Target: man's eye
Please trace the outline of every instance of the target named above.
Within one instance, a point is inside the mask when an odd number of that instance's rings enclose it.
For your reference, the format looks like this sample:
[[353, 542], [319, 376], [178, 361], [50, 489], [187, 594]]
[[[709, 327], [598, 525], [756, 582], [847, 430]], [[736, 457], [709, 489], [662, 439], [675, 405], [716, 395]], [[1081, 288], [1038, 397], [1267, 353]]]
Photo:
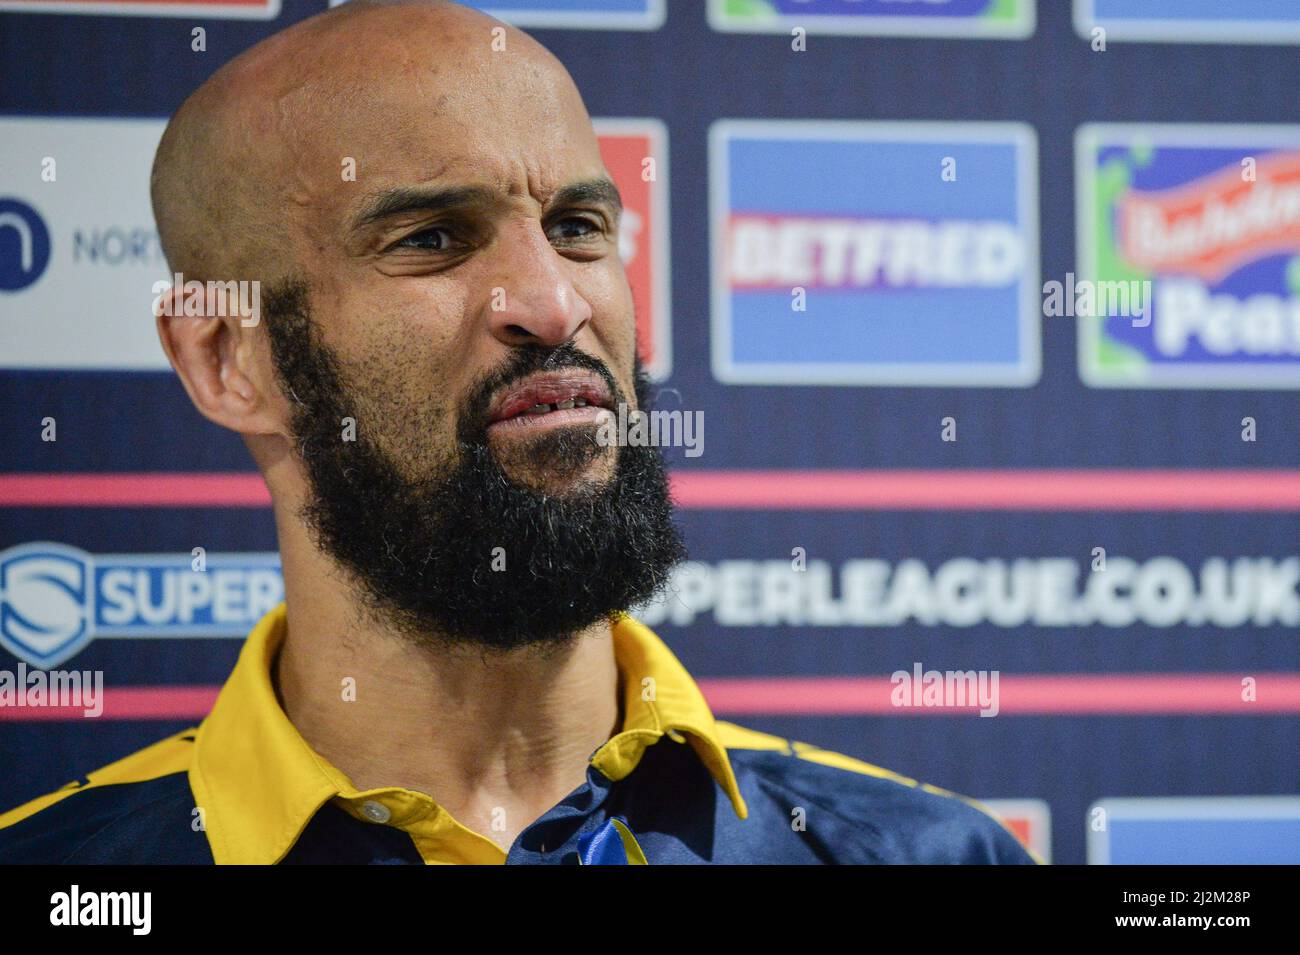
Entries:
[[394, 248], [410, 248], [423, 251], [444, 252], [449, 250], [452, 244], [451, 233], [449, 229], [442, 227], [434, 227], [410, 235], [395, 244]]
[[602, 231], [602, 227], [587, 217], [568, 217], [558, 222], [551, 230], [551, 239], [568, 240], [583, 239]]

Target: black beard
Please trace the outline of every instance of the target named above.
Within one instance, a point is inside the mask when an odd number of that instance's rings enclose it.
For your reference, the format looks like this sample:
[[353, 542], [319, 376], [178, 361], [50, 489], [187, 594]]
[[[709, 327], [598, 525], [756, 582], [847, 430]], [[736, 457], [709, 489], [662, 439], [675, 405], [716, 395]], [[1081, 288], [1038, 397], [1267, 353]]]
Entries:
[[[667, 584], [672, 568], [687, 556], [680, 533], [674, 525], [665, 466], [657, 447], [619, 446], [612, 478], [602, 483], [580, 481], [566, 494], [548, 495], [510, 478], [488, 445], [488, 404], [496, 389], [536, 370], [569, 366], [590, 369], [604, 378], [617, 403], [627, 401], [604, 363], [572, 346], [518, 349], [507, 364], [470, 389], [457, 414], [457, 443], [434, 473], [410, 477], [367, 431], [379, 424], [358, 414], [372, 404], [348, 391], [338, 356], [325, 344], [310, 314], [306, 283], [288, 281], [263, 295], [263, 309], [277, 373], [287, 396], [296, 401], [291, 427], [312, 493], [300, 515], [317, 543], [355, 578], [368, 612], [415, 642], [501, 650], [565, 645], [580, 631], [653, 597]], [[507, 462], [547, 477], [575, 478], [609, 449], [597, 443], [595, 428], [558, 428], [522, 446]], [[648, 381], [638, 359], [634, 376], [637, 407], [648, 410]], [[343, 418], [356, 417], [356, 440], [342, 441]]]

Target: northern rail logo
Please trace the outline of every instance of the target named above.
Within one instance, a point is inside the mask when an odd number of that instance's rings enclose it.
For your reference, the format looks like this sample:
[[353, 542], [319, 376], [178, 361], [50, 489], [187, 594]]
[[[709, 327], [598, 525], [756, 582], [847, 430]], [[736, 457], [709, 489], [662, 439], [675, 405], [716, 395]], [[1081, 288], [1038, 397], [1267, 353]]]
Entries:
[[31, 205], [10, 197], [0, 197], [0, 292], [10, 292], [24, 289], [39, 280], [47, 267], [50, 255], [50, 238], [45, 222]]

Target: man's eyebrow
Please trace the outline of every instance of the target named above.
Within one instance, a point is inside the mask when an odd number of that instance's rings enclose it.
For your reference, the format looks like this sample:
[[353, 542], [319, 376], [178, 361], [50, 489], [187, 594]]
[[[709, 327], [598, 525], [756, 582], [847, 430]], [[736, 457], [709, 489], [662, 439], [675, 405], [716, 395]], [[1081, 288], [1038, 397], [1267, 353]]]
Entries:
[[556, 191], [551, 201], [551, 205], [576, 205], [585, 203], [606, 204], [617, 212], [621, 212], [623, 208], [619, 191], [614, 183], [609, 178], [601, 177], [567, 185]]
[[382, 220], [411, 212], [437, 213], [451, 208], [490, 204], [498, 198], [490, 188], [476, 186], [459, 187], [397, 187], [380, 192], [372, 196], [353, 219], [351, 229], [355, 231]]
[[[351, 227], [354, 232], [381, 220], [413, 212], [437, 213], [448, 209], [476, 205], [490, 205], [500, 198], [491, 188], [480, 186], [458, 187], [395, 187], [373, 195], [354, 218]], [[614, 183], [605, 176], [570, 184], [560, 188], [552, 197], [550, 205], [576, 205], [585, 203], [606, 204], [617, 213], [623, 208], [619, 191]]]

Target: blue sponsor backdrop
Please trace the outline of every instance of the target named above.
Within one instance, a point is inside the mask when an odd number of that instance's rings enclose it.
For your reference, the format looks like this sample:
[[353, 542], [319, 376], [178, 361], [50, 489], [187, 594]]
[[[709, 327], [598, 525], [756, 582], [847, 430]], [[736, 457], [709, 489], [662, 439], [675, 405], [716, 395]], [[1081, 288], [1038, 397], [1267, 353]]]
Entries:
[[[1025, 387], [739, 385], [719, 382], [712, 366], [709, 128], [718, 119], [998, 121], [1029, 124], [1036, 136], [1041, 278], [1063, 279], [1075, 261], [1074, 135], [1087, 122], [1300, 123], [1295, 86], [1297, 46], [1114, 43], [1098, 54], [1076, 33], [1067, 2], [1040, 3], [1035, 34], [1025, 40], [812, 35], [805, 53], [793, 53], [788, 36], [711, 30], [702, 0], [669, 0], [660, 29], [536, 31], [568, 67], [595, 116], [653, 116], [667, 124], [671, 149], [673, 372], [667, 384], [708, 422], [703, 457], [668, 453], [675, 469], [1297, 468], [1300, 464], [1300, 418], [1294, 390], [1088, 388], [1079, 378], [1073, 318], [1043, 320], [1040, 377]], [[746, 716], [737, 722], [822, 745], [977, 798], [1043, 799], [1051, 806], [1054, 862], [1084, 862], [1087, 807], [1105, 797], [1295, 794], [1300, 734], [1295, 713], [1264, 715]], [[1295, 625], [1276, 615], [1242, 625], [1000, 626], [986, 619], [967, 628], [907, 621], [895, 627], [725, 626], [704, 612], [689, 626], [657, 626], [697, 677], [884, 676], [917, 662], [940, 669], [998, 669], [1005, 675], [1250, 673], [1300, 671]], [[1294, 512], [725, 511], [702, 509], [681, 515], [697, 561], [786, 559], [796, 546], [835, 566], [854, 558], [919, 559], [932, 568], [956, 558], [1070, 558], [1086, 570], [1094, 547], [1141, 562], [1171, 556], [1195, 573], [1212, 557], [1285, 559], [1298, 552]], [[208, 51], [190, 53], [190, 20], [0, 13], [0, 114], [157, 117], [167, 115], [218, 66], [271, 31], [324, 9], [324, 0], [285, 0], [278, 20], [206, 20]], [[251, 465], [240, 440], [199, 418], [173, 376], [158, 373], [0, 371], [0, 472], [9, 473], [248, 471]], [[0, 549], [47, 540], [99, 555], [168, 554], [183, 562], [196, 545], [214, 554], [275, 551], [270, 512], [258, 509], [9, 507], [0, 512]], [[10, 807], [192, 723], [162, 722], [0, 722], [0, 809]], [[93, 639], [64, 666], [104, 670], [108, 686], [213, 685], [225, 679], [239, 647], [233, 638]], [[818, 183], [832, 196], [852, 195], [866, 173], [847, 165]], [[58, 442], [40, 441], [40, 419], [58, 419]], [[957, 421], [958, 441], [939, 440], [944, 417]], [[1257, 441], [1241, 441], [1241, 420], [1257, 421]], [[903, 187], [887, 180], [876, 187], [885, 198]], [[17, 659], [0, 650], [0, 669], [14, 669]]]

